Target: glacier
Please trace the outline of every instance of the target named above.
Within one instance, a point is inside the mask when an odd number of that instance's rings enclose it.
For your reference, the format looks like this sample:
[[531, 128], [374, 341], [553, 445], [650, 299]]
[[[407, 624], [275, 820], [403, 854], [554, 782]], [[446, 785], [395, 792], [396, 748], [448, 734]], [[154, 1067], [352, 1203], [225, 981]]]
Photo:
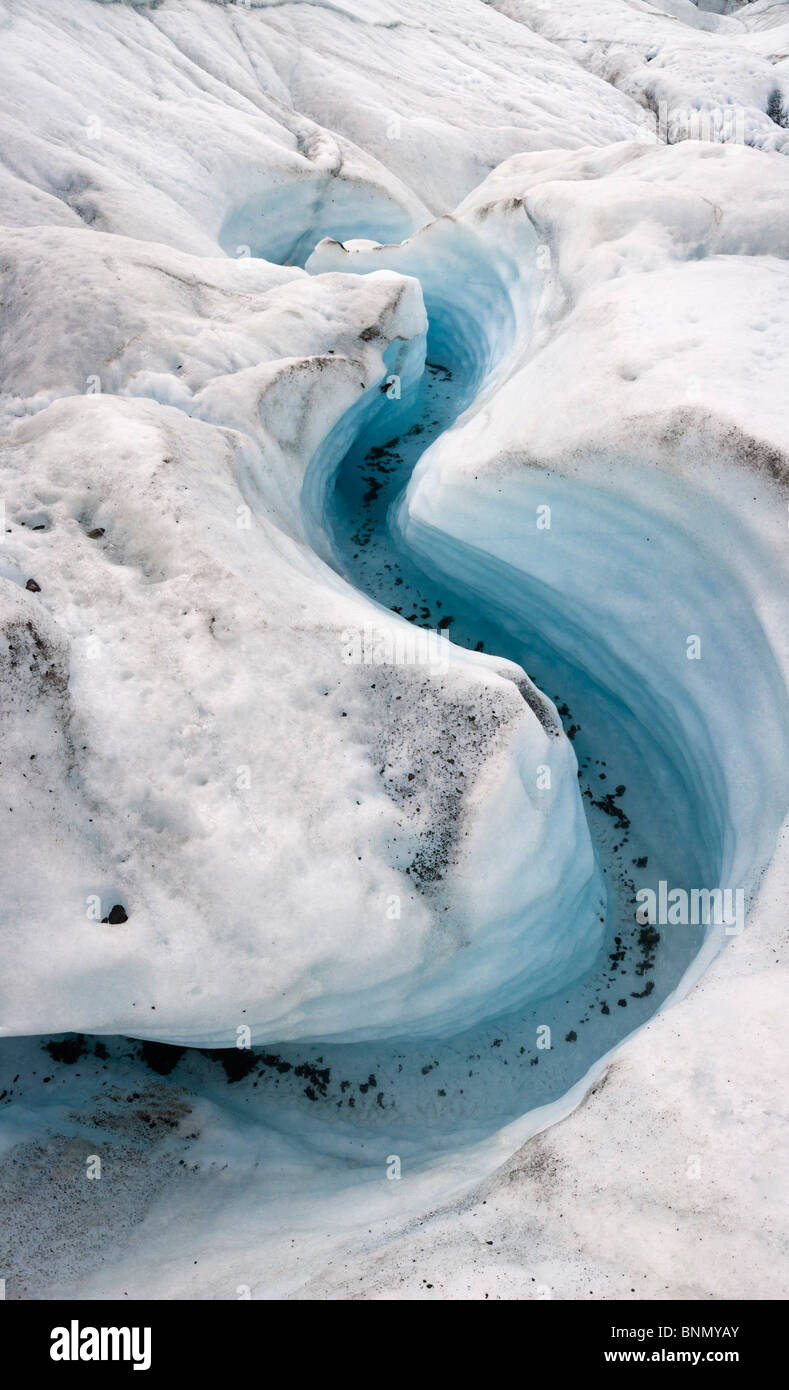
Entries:
[[[755, 1230], [747, 1255], [759, 1289], [770, 1285], [773, 1255], [761, 1218], [780, 1149], [754, 1117], [762, 1176], [749, 1197], [720, 1174], [670, 1261], [634, 1196], [632, 1221], [648, 1230], [644, 1253], [603, 1255], [595, 1217], [607, 1209], [603, 1174], [639, 1106], [630, 1191], [649, 1181], [658, 1210], [676, 1205], [670, 1136], [655, 1130], [669, 1103], [678, 1151], [720, 1143], [726, 1107], [704, 1108], [725, 1072], [752, 1088], [755, 1055], [731, 1050], [759, 998], [763, 1094], [780, 1064], [780, 969], [775, 930], [784, 884], [789, 730], [785, 678], [787, 164], [782, 120], [785, 6], [563, 6], [561, 11], [526, 0], [382, 5], [28, 4], [2, 5], [4, 152], [1, 159], [3, 317], [2, 762], [6, 792], [0, 1034], [7, 1296], [331, 1297], [432, 1297], [411, 1275], [422, 1222], [441, 1232], [431, 1287], [445, 1296], [574, 1297], [591, 1281], [631, 1298], [634, 1257], [651, 1296], [666, 1285], [709, 1297], [711, 1273], [689, 1246], [728, 1212]], [[748, 930], [731, 941], [724, 922], [654, 929], [635, 916], [636, 892], [659, 885], [743, 890]], [[519, 1219], [539, 1203], [532, 1244], [499, 1266], [468, 1236], [469, 1203], [503, 1205], [505, 1238]], [[736, 113], [705, 138], [660, 137], [661, 108]], [[70, 1179], [89, 1153], [103, 1153], [114, 1177], [90, 1196]], [[557, 1223], [584, 1183], [589, 1218], [573, 1217], [581, 1265]], [[39, 1196], [49, 1172], [59, 1175], [54, 1211]]]

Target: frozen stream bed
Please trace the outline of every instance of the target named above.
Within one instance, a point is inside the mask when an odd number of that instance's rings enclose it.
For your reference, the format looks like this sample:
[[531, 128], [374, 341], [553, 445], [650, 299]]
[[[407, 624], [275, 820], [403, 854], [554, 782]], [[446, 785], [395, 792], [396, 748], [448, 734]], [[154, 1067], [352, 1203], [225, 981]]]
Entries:
[[[663, 648], [679, 613], [693, 612], [707, 640], [722, 594], [742, 670], [758, 669], [762, 688], [772, 661], [734, 574], [697, 550], [689, 557], [683, 533], [649, 508], [607, 498], [577, 480], [558, 488], [541, 479], [536, 497], [550, 498], [551, 532], [560, 526], [585, 555], [585, 568], [572, 622], [531, 566], [552, 538], [534, 525], [547, 504], [539, 502], [494, 531], [509, 553], [493, 556], [462, 538], [451, 552], [442, 536], [422, 542], [414, 518], [414, 486], [429, 470], [432, 453], [460, 438], [524, 356], [515, 330], [520, 302], [534, 297], [463, 257], [481, 255], [481, 247], [460, 224], [456, 274], [472, 283], [482, 317], [456, 306], [463, 295], [441, 281], [446, 256], [429, 257], [430, 236], [449, 234], [439, 223], [402, 247], [322, 242], [307, 267], [320, 274], [336, 261], [357, 269], [410, 269], [408, 258], [418, 247], [429, 329], [384, 374], [336, 425], [309, 464], [302, 493], [308, 533], [337, 573], [398, 617], [403, 645], [388, 648], [374, 618], [341, 634], [346, 659], [396, 704], [406, 692], [397, 664], [444, 677], [450, 644], [499, 662], [550, 737], [572, 745], [569, 773], [595, 848], [594, 899], [581, 894], [560, 926], [570, 945], [555, 963], [556, 907], [547, 908], [547, 951], [535, 953], [525, 937], [526, 968], [505, 941], [511, 975], [465, 985], [469, 1026], [441, 1020], [380, 1040], [295, 1042], [200, 1048], [149, 1035], [147, 1040], [79, 1034], [2, 1043], [5, 1103], [22, 1102], [31, 1139], [16, 1149], [12, 1172], [26, 1174], [43, 1116], [69, 1116], [52, 1161], [59, 1162], [97, 1126], [97, 1152], [113, 1155], [122, 1134], [124, 1181], [139, 1200], [151, 1181], [169, 1193], [175, 1165], [179, 1204], [205, 1169], [205, 1119], [213, 1184], [242, 1153], [247, 1175], [263, 1165], [267, 1195], [263, 1204], [293, 1207], [294, 1187], [317, 1182], [325, 1200], [343, 1203], [349, 1166], [370, 1192], [393, 1162], [411, 1174], [412, 1202], [425, 1201], [437, 1155], [470, 1156], [513, 1121], [522, 1134], [541, 1127], [679, 987], [684, 986], [722, 938], [727, 924], [651, 923], [636, 916], [639, 890], [726, 884], [731, 867], [778, 828], [767, 797], [759, 836], [750, 807], [744, 832], [737, 803], [726, 799], [727, 768], [714, 725], [739, 721], [741, 697], [735, 673], [720, 686], [721, 651], [681, 711], [663, 665], [638, 660], [639, 630], [619, 633], [628, 661], [610, 648], [611, 613], [631, 585], [631, 555], [638, 552]], [[416, 741], [408, 764], [383, 761], [379, 773], [408, 820], [412, 802], [432, 795], [422, 764], [462, 762], [463, 731], [452, 705], [427, 750]], [[419, 852], [404, 868], [410, 897], [438, 893], [453, 864], [453, 815], [429, 824]], [[35, 1201], [35, 1182], [13, 1181], [14, 1203]], [[782, 731], [783, 707], [763, 697], [763, 713]], [[613, 549], [598, 542], [603, 527], [628, 540]], [[116, 1220], [111, 1203], [99, 1216], [107, 1239]], [[44, 1276], [31, 1253], [30, 1288]], [[370, 1220], [379, 1219], [378, 1198], [370, 1199]], [[706, 529], [717, 524], [706, 502]], [[73, 1192], [58, 1197], [68, 1210]]]
[[[643, 1260], [651, 1297], [678, 1283], [710, 1297], [697, 1252], [682, 1251], [682, 1273], [660, 1265], [682, 1204], [690, 1241], [728, 1222], [753, 1233], [755, 1281], [766, 1288], [773, 1256], [761, 1209], [774, 1187], [778, 932], [786, 876], [781, 827], [787, 810], [785, 373], [789, 187], [780, 100], [783, 32], [760, 2], [748, 18], [608, 6], [635, 37], [631, 64], [611, 74], [593, 23], [571, 5], [561, 35], [531, 2], [400, 5], [361, 17], [352, 6], [118, 6], [75, 0], [66, 16], [28, 4], [0, 18], [13, 57], [0, 102], [26, 172], [2, 156], [3, 422], [0, 757], [5, 805], [0, 1105], [2, 1259], [7, 1297], [330, 1297], [431, 1295], [417, 1232], [429, 1223], [446, 1296], [481, 1296], [490, 1256], [468, 1232], [488, 1199], [527, 1243], [491, 1276], [501, 1297], [640, 1295], [630, 1264]], [[728, 83], [748, 138], [664, 142], [650, 120], [660, 100], [717, 102]], [[722, 1220], [711, 1187], [696, 1204], [671, 1183], [690, 1155], [731, 1149], [759, 1155], [759, 1178], [740, 1171]], [[593, 1226], [617, 1163], [630, 1163], [632, 1246], [600, 1254]], [[686, 918], [694, 894], [725, 894], [727, 920]], [[343, 95], [372, 67], [359, 108]], [[465, 65], [474, 67], [475, 107], [466, 107]], [[729, 1103], [730, 1077], [749, 1103]]]

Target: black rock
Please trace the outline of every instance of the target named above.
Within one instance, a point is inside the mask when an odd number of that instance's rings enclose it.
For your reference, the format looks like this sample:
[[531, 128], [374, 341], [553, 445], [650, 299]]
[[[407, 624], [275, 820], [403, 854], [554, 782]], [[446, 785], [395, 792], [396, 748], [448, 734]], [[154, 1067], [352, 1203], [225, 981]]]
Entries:
[[120, 904], [116, 904], [111, 909], [107, 917], [102, 919], [102, 923], [114, 925], [121, 924], [128, 920], [128, 916], [124, 908]]

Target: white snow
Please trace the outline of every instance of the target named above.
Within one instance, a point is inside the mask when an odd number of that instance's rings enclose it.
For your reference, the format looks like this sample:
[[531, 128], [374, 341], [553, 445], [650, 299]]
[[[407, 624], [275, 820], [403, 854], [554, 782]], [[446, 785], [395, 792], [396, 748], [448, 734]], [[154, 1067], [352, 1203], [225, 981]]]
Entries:
[[[777, 89], [784, 109], [789, 95], [784, 70], [774, 67], [776, 55], [784, 57], [786, 8], [783, 0], [776, 4], [745, 4], [731, 13], [718, 6], [698, 7], [689, 0], [658, 0], [655, 4], [628, 0], [598, 0], [592, 7], [583, 0], [564, 0], [560, 7], [541, 0], [490, 0], [501, 14], [550, 40], [584, 67], [651, 112], [661, 139], [675, 144], [690, 138], [736, 143], [785, 153], [789, 150], [788, 117], [777, 123], [769, 112], [770, 96]], [[765, 28], [779, 31], [766, 38]]]
[[[0, 549], [0, 766], [4, 796], [0, 1082], [5, 1160], [0, 1203], [12, 1213], [7, 1296], [310, 1297], [765, 1297], [775, 1290], [782, 1144], [779, 931], [786, 878], [786, 566], [789, 19], [786, 4], [398, 0], [229, 3], [0, 3], [0, 345], [3, 429]], [[336, 536], [348, 521], [338, 469], [355, 440], [402, 443], [427, 355], [452, 362], [460, 414], [423, 453], [383, 538], [460, 604], [448, 639], [413, 626], [356, 585]], [[680, 885], [743, 887], [749, 904], [745, 936], [663, 934], [648, 1004], [631, 957], [607, 976], [611, 935], [631, 911], [630, 891], [668, 874]], [[47, 1175], [83, 1167], [86, 1143], [113, 1156], [115, 1181], [100, 1215], [65, 1181], [50, 1213], [39, 1196]], [[235, 1089], [196, 1047], [233, 1047], [241, 1029], [266, 1049]], [[87, 1034], [78, 1070], [40, 1042], [65, 1031]], [[627, 783], [627, 827], [587, 790]], [[165, 1067], [114, 1034], [184, 1045]], [[559, 699], [586, 711], [575, 744], [560, 731]], [[485, 632], [484, 652], [459, 639], [469, 612]], [[508, 653], [551, 680], [542, 695]], [[600, 1012], [604, 977], [625, 1007]], [[550, 1024], [551, 1053], [535, 1052], [535, 1030]], [[620, 1046], [669, 995], [675, 1002]], [[624, 1210], [631, 1238], [609, 1239]], [[406, 404], [387, 413], [393, 379]], [[128, 920], [101, 922], [118, 903]]]

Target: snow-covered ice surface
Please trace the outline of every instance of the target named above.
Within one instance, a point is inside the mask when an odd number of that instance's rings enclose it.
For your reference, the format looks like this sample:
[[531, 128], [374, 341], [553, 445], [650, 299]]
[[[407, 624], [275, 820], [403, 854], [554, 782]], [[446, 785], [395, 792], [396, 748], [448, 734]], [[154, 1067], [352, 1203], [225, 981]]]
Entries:
[[[398, 0], [393, 4], [27, 3], [0, 4], [0, 346], [3, 431], [0, 554], [0, 724], [3, 836], [0, 1188], [7, 1297], [762, 1297], [778, 1294], [787, 1224], [777, 1189], [786, 1143], [781, 1056], [787, 793], [786, 615], [789, 6], [773, 4]], [[743, 889], [748, 927], [648, 924], [635, 916], [637, 893], [668, 887]], [[102, 1157], [102, 1180], [86, 1181], [89, 1156]]]
[[663, 140], [674, 144], [692, 136], [715, 140], [739, 140], [757, 148], [786, 152], [789, 147], [789, 75], [786, 64], [789, 21], [783, 0], [758, 0], [754, 3], [696, 5], [690, 0], [662, 0], [657, 5], [635, 0], [599, 0], [592, 6], [584, 0], [566, 0], [560, 5], [538, 0], [488, 0], [499, 12], [551, 41], [585, 68], [651, 111], [655, 127]]

